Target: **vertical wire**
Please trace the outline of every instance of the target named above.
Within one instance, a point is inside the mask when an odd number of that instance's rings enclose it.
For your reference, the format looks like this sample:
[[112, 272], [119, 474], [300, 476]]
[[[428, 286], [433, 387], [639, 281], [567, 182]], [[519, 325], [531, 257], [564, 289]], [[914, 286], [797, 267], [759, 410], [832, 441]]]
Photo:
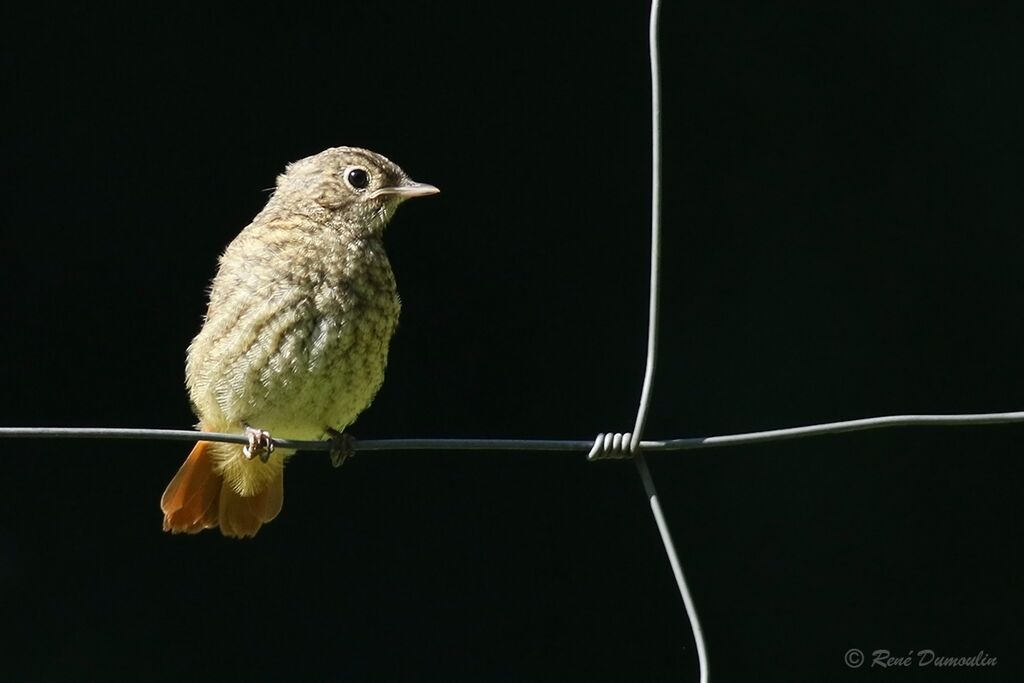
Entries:
[[657, 30], [660, 0], [652, 0], [649, 29], [650, 64], [651, 70], [652, 136], [651, 213], [651, 237], [648, 334], [646, 366], [641, 396], [630, 445], [631, 452], [638, 453], [650, 403], [657, 358], [658, 321], [660, 280], [661, 166], [660, 115], [660, 84]]
[[667, 523], [663, 514], [655, 487], [645, 459], [642, 453], [637, 453], [634, 460], [642, 482], [668, 558], [688, 617], [698, 657], [700, 676], [700, 683], [709, 683], [709, 666], [705, 642], [699, 618], [682, 569]]
[[646, 494], [688, 616], [697, 652], [701, 683], [707, 683], [709, 679], [709, 667], [702, 629], [668, 526], [661, 508], [657, 492], [644, 456], [639, 447], [649, 408], [656, 364], [660, 281], [661, 169], [660, 93], [659, 58], [657, 34], [660, 0], [652, 0], [649, 27], [649, 41], [651, 74], [652, 142], [651, 259], [647, 357], [643, 387], [630, 445], [634, 460]]

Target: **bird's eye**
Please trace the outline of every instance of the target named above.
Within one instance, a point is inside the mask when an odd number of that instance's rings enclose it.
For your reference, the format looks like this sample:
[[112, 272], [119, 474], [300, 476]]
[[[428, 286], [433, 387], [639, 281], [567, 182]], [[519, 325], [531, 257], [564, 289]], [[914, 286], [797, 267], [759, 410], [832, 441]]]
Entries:
[[348, 183], [355, 189], [365, 189], [369, 184], [370, 179], [368, 174], [363, 168], [352, 168], [347, 172], [346, 177]]

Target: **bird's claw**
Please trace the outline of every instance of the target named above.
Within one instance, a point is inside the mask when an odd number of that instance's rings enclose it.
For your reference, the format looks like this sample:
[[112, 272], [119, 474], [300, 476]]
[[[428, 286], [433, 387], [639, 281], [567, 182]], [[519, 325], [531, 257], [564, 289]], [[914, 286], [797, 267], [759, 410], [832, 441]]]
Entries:
[[347, 459], [355, 454], [355, 439], [350, 435], [328, 427], [326, 430], [331, 446], [329, 453], [331, 461], [333, 467], [337, 468], [341, 466]]
[[263, 464], [268, 461], [275, 447], [273, 440], [268, 431], [252, 428], [246, 424], [245, 431], [249, 443], [243, 447], [243, 454], [245, 458], [250, 460], [257, 456]]

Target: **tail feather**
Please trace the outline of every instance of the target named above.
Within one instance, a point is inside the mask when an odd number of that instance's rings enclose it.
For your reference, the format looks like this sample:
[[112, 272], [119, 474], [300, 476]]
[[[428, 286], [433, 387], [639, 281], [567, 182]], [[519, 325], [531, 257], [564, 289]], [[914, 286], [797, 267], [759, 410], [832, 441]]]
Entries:
[[256, 495], [241, 495], [219, 471], [215, 443], [199, 441], [166, 489], [161, 499], [161, 508], [164, 514], [163, 528], [167, 532], [192, 534], [219, 526], [225, 536], [242, 538], [254, 536], [263, 524], [272, 521], [281, 510], [283, 502], [283, 470], [279, 470]]
[[272, 521], [280, 512], [283, 502], [283, 472], [281, 472], [259, 493], [253, 496], [243, 496], [238, 493], [225, 481], [221, 487], [218, 514], [221, 531], [225, 536], [241, 538], [254, 536], [264, 523]]
[[222, 476], [216, 472], [210, 451], [211, 443], [199, 441], [167, 487], [161, 499], [161, 508], [164, 514], [163, 529], [175, 533], [197, 533], [207, 528], [216, 527], [218, 523], [219, 499], [222, 486]]

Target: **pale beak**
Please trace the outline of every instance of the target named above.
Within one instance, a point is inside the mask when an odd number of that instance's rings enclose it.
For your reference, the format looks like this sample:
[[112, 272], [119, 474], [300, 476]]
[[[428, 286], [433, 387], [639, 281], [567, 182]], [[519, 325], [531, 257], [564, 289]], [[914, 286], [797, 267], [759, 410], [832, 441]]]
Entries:
[[436, 194], [440, 192], [438, 188], [432, 185], [424, 183], [419, 183], [412, 181], [406, 181], [404, 184], [393, 187], [386, 187], [380, 188], [373, 192], [371, 196], [375, 197], [383, 195], [391, 195], [396, 196], [402, 200], [411, 198]]

